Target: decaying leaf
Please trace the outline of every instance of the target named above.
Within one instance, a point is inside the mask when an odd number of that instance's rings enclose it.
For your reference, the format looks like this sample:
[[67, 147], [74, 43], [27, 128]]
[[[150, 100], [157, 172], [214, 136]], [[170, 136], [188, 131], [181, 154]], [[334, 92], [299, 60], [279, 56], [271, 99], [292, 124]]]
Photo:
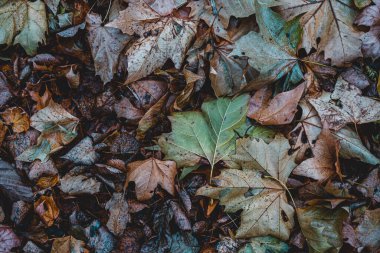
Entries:
[[367, 210], [365, 211], [363, 219], [358, 226], [356, 230], [358, 234], [358, 237], [360, 244], [371, 252], [377, 252], [380, 248], [380, 242], [378, 239], [380, 235], [380, 208], [373, 210]]
[[176, 161], [178, 167], [188, 166], [192, 166], [198, 163], [201, 158], [206, 158], [212, 167], [218, 162], [228, 156], [235, 149], [235, 133], [233, 130], [238, 128], [244, 122], [247, 109], [248, 95], [242, 95], [233, 99], [227, 98], [223, 98], [203, 103], [202, 108], [202, 112], [191, 112], [175, 113], [170, 118], [172, 125], [172, 132], [161, 136], [159, 140], [159, 144], [165, 154], [167, 159]]
[[0, 7], [0, 18], [1, 22], [0, 35], [0, 44], [12, 45], [20, 44], [25, 49], [26, 53], [30, 55], [35, 54], [39, 43], [45, 43], [45, 33], [47, 33], [48, 24], [47, 26], [45, 4], [40, 0], [32, 2], [24, 0], [2, 0]]
[[380, 102], [371, 98], [363, 96], [360, 90], [340, 77], [337, 82], [333, 93], [325, 92], [318, 98], [312, 98], [308, 100], [314, 107], [323, 121], [326, 121], [330, 129], [338, 130], [342, 128], [348, 123], [359, 124], [367, 123], [380, 120]]
[[67, 153], [61, 158], [67, 159], [75, 163], [75, 164], [84, 165], [91, 165], [95, 163], [99, 157], [99, 155], [96, 151], [94, 147], [92, 138], [88, 136], [82, 140]]
[[252, 252], [259, 253], [265, 253], [269, 252], [276, 253], [287, 253], [289, 249], [289, 246], [285, 243], [281, 241], [276, 238], [269, 236], [265, 236], [267, 237], [256, 237], [251, 239], [244, 247], [239, 250], [239, 253], [248, 253]]
[[287, 5], [283, 5], [279, 8], [281, 12], [287, 19], [291, 19], [303, 13], [300, 22], [304, 29], [304, 34], [302, 37], [302, 42], [299, 47], [305, 48], [308, 53], [313, 47], [319, 52], [324, 51], [325, 59], [331, 59], [332, 65], [342, 66], [347, 64], [357, 58], [362, 56], [361, 49], [361, 38], [362, 33], [355, 29], [353, 25], [354, 20], [358, 13], [355, 9], [353, 1], [328, 0], [314, 1], [310, 1], [296, 0]]
[[109, 211], [110, 215], [107, 224], [108, 229], [114, 234], [118, 236], [119, 235], [123, 234], [124, 230], [126, 229], [127, 225], [130, 221], [129, 209], [128, 202], [127, 202], [123, 193], [114, 193], [111, 198], [106, 204], [105, 209]]
[[11, 107], [13, 108], [9, 108], [2, 113], [1, 114], [1, 115], [4, 120], [5, 124], [10, 125], [12, 126], [12, 130], [16, 133], [26, 132], [29, 128], [30, 124], [29, 116], [22, 108], [18, 107]]
[[87, 253], [90, 251], [85, 248], [85, 244], [83, 241], [75, 239], [73, 236], [66, 236], [66, 237], [54, 239], [53, 245], [52, 246], [51, 253]]
[[243, 210], [241, 214], [241, 224], [236, 233], [237, 238], [242, 238], [271, 235], [283, 240], [287, 240], [290, 236], [290, 232], [294, 224], [294, 208], [287, 203], [285, 184], [291, 172], [296, 165], [294, 161], [296, 153], [290, 156], [288, 154], [290, 146], [287, 140], [282, 136], [278, 135], [271, 143], [267, 144], [262, 140], [258, 139], [241, 139], [237, 141], [237, 146], [236, 155], [232, 156], [235, 161], [243, 168], [242, 170], [234, 169], [224, 169], [219, 176], [215, 177], [213, 181], [217, 187], [209, 186], [203, 187], [198, 190], [196, 194], [206, 196], [220, 200], [220, 204], [225, 206], [225, 212], [235, 212], [239, 210]]
[[0, 225], [0, 252], [12, 252], [12, 249], [17, 247], [21, 246], [21, 241], [13, 231], [10, 227], [4, 225]]
[[340, 166], [338, 156], [340, 147], [339, 142], [332, 134], [327, 128], [323, 128], [316, 142], [315, 146], [312, 147], [313, 157], [305, 160], [293, 170], [293, 174], [312, 178], [319, 181], [325, 181], [333, 176], [333, 175], [337, 174], [341, 177]]
[[[302, 30], [299, 22], [299, 18], [295, 18], [287, 22], [276, 13], [269, 8], [261, 6], [258, 1], [255, 1], [256, 17], [260, 30], [260, 34], [252, 31], [237, 40], [234, 50], [230, 53], [230, 57], [236, 56], [241, 57], [248, 57], [248, 62], [255, 70], [259, 71], [260, 75], [246, 86], [243, 90], [254, 90], [262, 88], [267, 84], [275, 81], [288, 74], [289, 82], [296, 83], [301, 80], [303, 76], [297, 60], [296, 50], [302, 34]], [[291, 37], [286, 35], [291, 33]]]
[[92, 55], [94, 60], [96, 72], [101, 78], [104, 83], [107, 83], [112, 80], [113, 76], [117, 69], [119, 55], [122, 51], [130, 39], [130, 36], [122, 34], [118, 29], [111, 27], [106, 27], [102, 26], [102, 19], [100, 15], [93, 13], [89, 13], [86, 18], [88, 34], [88, 37], [91, 48]]
[[247, 116], [257, 121], [263, 125], [278, 125], [289, 124], [293, 119], [297, 111], [297, 107], [298, 103], [304, 92], [305, 87], [303, 83], [296, 88], [290, 91], [284, 92], [277, 95], [272, 99], [270, 99], [271, 93], [269, 89], [263, 88], [258, 91], [254, 94], [250, 100], [249, 105]]
[[41, 196], [34, 204], [34, 209], [36, 213], [37, 213], [44, 224], [49, 227], [53, 225], [56, 218], [57, 219], [58, 218], [60, 211], [57, 206], [52, 196]]
[[138, 122], [144, 115], [144, 111], [141, 109], [136, 108], [129, 100], [128, 98], [124, 97], [124, 98], [114, 105], [114, 109], [118, 117], [127, 119], [129, 121], [134, 122]]
[[94, 179], [95, 178], [84, 176], [86, 175], [79, 174], [82, 172], [81, 167], [77, 167], [73, 169], [62, 178], [60, 180], [61, 186], [60, 184], [60, 189], [64, 192], [71, 195], [86, 194], [94, 194], [100, 191], [101, 183]]
[[128, 164], [128, 171], [126, 183], [127, 184], [132, 181], [135, 182], [136, 188], [136, 194], [137, 198], [141, 201], [150, 199], [153, 195], [155, 188], [159, 185], [169, 193], [173, 196], [175, 194], [174, 183], [175, 176], [177, 172], [176, 166], [175, 162], [171, 161], [161, 161], [155, 158], [151, 158], [143, 161], [138, 161]]
[[323, 207], [309, 207], [305, 208], [298, 208], [297, 211], [298, 220], [303, 234], [306, 238], [309, 248], [309, 252], [331, 252], [338, 253], [343, 244], [343, 234], [342, 236], [343, 222], [347, 219], [348, 213], [344, 209], [340, 208], [335, 210], [331, 210], [327, 208]]

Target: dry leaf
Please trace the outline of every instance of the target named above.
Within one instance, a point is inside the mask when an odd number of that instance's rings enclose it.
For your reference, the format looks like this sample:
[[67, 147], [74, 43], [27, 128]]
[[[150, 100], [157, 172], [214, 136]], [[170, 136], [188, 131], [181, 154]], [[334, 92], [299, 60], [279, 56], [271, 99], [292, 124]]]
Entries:
[[75, 168], [68, 173], [62, 178], [61, 177], [60, 184], [61, 184], [59, 188], [65, 193], [71, 195], [90, 194], [94, 194], [99, 192], [100, 191], [101, 183], [99, 182], [95, 179], [94, 178], [79, 174], [81, 171], [79, 166], [78, 171]]
[[37, 112], [38, 111], [48, 106], [50, 102], [52, 99], [52, 95], [50, 91], [49, 91], [47, 87], [46, 88], [44, 94], [41, 96], [40, 97], [39, 92], [31, 91], [29, 93], [32, 99], [33, 100], [37, 103], [35, 108], [36, 108]]
[[107, 225], [108, 228], [114, 235], [119, 236], [124, 232], [127, 226], [127, 225], [130, 221], [129, 209], [128, 202], [127, 202], [123, 193], [114, 193], [111, 198], [106, 204], [105, 209], [109, 211], [110, 213]]
[[129, 121], [136, 123], [144, 116], [144, 111], [135, 107], [129, 100], [128, 98], [124, 97], [119, 102], [114, 105], [114, 109], [117, 115], [117, 117], [126, 119]]
[[136, 161], [127, 165], [128, 171], [126, 183], [127, 184], [132, 181], [134, 181], [136, 186], [136, 195], [138, 200], [142, 201], [150, 199], [153, 195], [155, 188], [159, 185], [169, 193], [173, 196], [175, 194], [174, 183], [175, 176], [177, 172], [176, 163], [172, 161], [161, 161], [157, 159], [153, 158], [148, 159], [143, 161]]
[[21, 246], [21, 241], [13, 231], [10, 227], [4, 225], [0, 225], [0, 252], [5, 252], [3, 253], [12, 252], [14, 251], [11, 249]]
[[67, 159], [75, 163], [75, 164], [84, 165], [92, 165], [99, 159], [99, 155], [95, 150], [94, 146], [93, 145], [93, 141], [91, 137], [88, 136], [83, 139], [76, 145], [67, 153], [63, 156], [62, 157], [62, 158]]
[[13, 108], [9, 108], [2, 113], [1, 114], [1, 115], [5, 122], [5, 124], [10, 125], [12, 126], [12, 130], [16, 133], [26, 132], [29, 129], [30, 125], [30, 121], [29, 116], [22, 108], [18, 107], [11, 107]]
[[34, 209], [35, 211], [39, 216], [45, 225], [49, 227], [53, 225], [56, 218], [57, 219], [58, 217], [60, 212], [52, 196], [41, 196], [34, 204]]
[[293, 90], [281, 93], [277, 95], [272, 99], [270, 101], [271, 91], [265, 88], [258, 91], [254, 94], [250, 100], [249, 105], [247, 116], [250, 118], [254, 119], [263, 125], [280, 125], [287, 124], [291, 123], [297, 111], [297, 106], [300, 99], [304, 92], [305, 87], [303, 83]]
[[66, 236], [66, 237], [54, 239], [53, 245], [52, 246], [51, 253], [90, 253], [88, 252], [90, 251], [85, 248], [85, 244], [83, 241], [75, 239], [74, 237], [70, 236]]

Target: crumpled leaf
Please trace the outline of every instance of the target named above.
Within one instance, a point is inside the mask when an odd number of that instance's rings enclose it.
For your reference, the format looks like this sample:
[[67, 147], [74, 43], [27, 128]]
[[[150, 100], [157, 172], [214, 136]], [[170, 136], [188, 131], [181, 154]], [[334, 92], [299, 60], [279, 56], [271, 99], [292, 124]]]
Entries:
[[33, 193], [31, 187], [30, 187], [26, 185], [22, 182], [20, 177], [17, 173], [15, 168], [10, 164], [4, 161], [0, 160], [0, 188], [4, 190], [13, 200], [17, 200], [32, 201], [33, 199]]
[[115, 235], [118, 236], [122, 235], [126, 228], [128, 223], [130, 222], [130, 218], [128, 202], [125, 199], [125, 197], [123, 193], [114, 193], [111, 198], [106, 204], [105, 209], [109, 211], [110, 213], [109, 218], [107, 224], [108, 229]]
[[242, 209], [241, 218], [241, 224], [236, 233], [236, 238], [242, 238], [271, 235], [283, 240], [287, 240], [294, 225], [294, 208], [287, 203], [285, 184], [291, 172], [296, 165], [294, 161], [296, 154], [288, 155], [290, 146], [286, 138], [278, 134], [271, 143], [267, 144], [262, 139], [251, 139], [247, 138], [238, 140], [236, 154], [231, 158], [242, 167], [242, 170], [234, 169], [226, 169], [222, 170], [221, 174], [213, 179], [215, 186], [206, 186], [199, 189], [196, 194], [206, 196], [220, 200], [220, 204], [225, 206], [225, 212], [236, 212]]
[[265, 236], [267, 237], [257, 237], [250, 239], [250, 240], [244, 247], [239, 250], [239, 253], [265, 253], [269, 252], [274, 253], [287, 253], [289, 249], [289, 246], [285, 243], [281, 241], [276, 238], [269, 236]]
[[327, 252], [338, 253], [340, 249], [343, 245], [343, 234], [342, 236], [343, 222], [348, 218], [348, 213], [344, 209], [340, 208], [336, 210], [332, 210], [324, 207], [309, 207], [305, 208], [298, 208], [297, 211], [298, 220], [303, 234], [306, 238], [309, 248], [309, 252], [313, 253], [320, 252]]
[[340, 147], [339, 142], [332, 134], [327, 128], [323, 128], [317, 140], [315, 145], [312, 147], [313, 157], [305, 160], [300, 164], [293, 170], [293, 174], [308, 177], [322, 182], [332, 177], [336, 173], [341, 176], [340, 172], [340, 168], [338, 156]]
[[94, 179], [95, 178], [84, 176], [86, 175], [79, 174], [82, 172], [80, 167], [77, 167], [73, 169], [62, 178], [60, 180], [61, 186], [60, 184], [60, 189], [64, 192], [70, 195], [87, 194], [94, 194], [100, 191], [101, 183]]
[[36, 53], [39, 43], [45, 43], [45, 33], [47, 33], [47, 25], [45, 5], [41, 0], [39, 0], [32, 2], [24, 0], [3, 0], [0, 9], [0, 18], [1, 22], [0, 33], [0, 44], [12, 45], [20, 44], [25, 50], [27, 54], [32, 55]]
[[2, 117], [7, 125], [11, 125], [12, 127], [13, 132], [18, 133], [25, 132], [29, 129], [30, 123], [29, 115], [21, 108], [19, 107], [11, 107], [13, 108], [9, 108], [2, 113], [1, 114]]
[[250, 118], [254, 119], [263, 125], [282, 125], [291, 123], [297, 111], [297, 107], [298, 103], [304, 93], [305, 87], [303, 83], [294, 89], [290, 91], [284, 92], [278, 94], [272, 99], [270, 99], [271, 93], [270, 89], [263, 88], [256, 92], [252, 98], [250, 99], [248, 112], [247, 115]]
[[177, 174], [176, 163], [172, 161], [161, 161], [152, 157], [146, 160], [142, 161], [137, 161], [127, 164], [128, 171], [126, 183], [127, 184], [132, 181], [134, 181], [136, 186], [136, 193], [137, 199], [141, 201], [148, 200], [152, 197], [154, 192], [155, 188], [159, 185], [169, 193], [173, 196], [175, 194], [174, 183], [175, 175]]
[[52, 196], [48, 196], [42, 195], [34, 204], [34, 209], [36, 213], [37, 213], [44, 224], [49, 227], [53, 225], [55, 220], [58, 218], [60, 211], [57, 206]]
[[83, 241], [75, 239], [73, 236], [66, 236], [66, 237], [54, 239], [51, 251], [51, 253], [87, 253], [90, 251], [85, 248], [85, 244]]
[[[235, 44], [234, 50], [230, 53], [230, 57], [238, 56], [239, 57], [248, 57], [248, 64], [260, 73], [258, 77], [250, 82], [243, 90], [248, 90], [259, 89], [267, 84], [275, 81], [288, 74], [289, 83], [296, 83], [301, 80], [303, 76], [297, 60], [297, 46], [301, 38], [302, 32], [298, 17], [286, 22], [281, 16], [273, 11], [269, 8], [264, 7], [255, 0], [256, 14], [256, 19], [260, 29], [260, 34], [252, 31], [238, 39]], [[288, 33], [292, 36], [287, 36]]]
[[67, 153], [63, 156], [62, 157], [62, 158], [67, 159], [75, 163], [75, 164], [84, 165], [91, 165], [95, 163], [98, 160], [99, 156], [94, 147], [92, 138], [88, 136], [83, 139]]
[[227, 98], [221, 98], [211, 101], [203, 103], [202, 108], [202, 112], [195, 112], [197, 111], [176, 113], [169, 117], [172, 124], [172, 132], [168, 134], [164, 134], [160, 137], [158, 142], [167, 159], [176, 161], [178, 167], [188, 166], [192, 166], [198, 163], [201, 158], [206, 158], [212, 167], [218, 162], [228, 156], [235, 149], [235, 133], [233, 130], [239, 128], [244, 122], [247, 109], [248, 95], [242, 95], [233, 99]]
[[192, 21], [187, 21], [173, 17], [163, 17], [154, 11], [142, 0], [130, 1], [128, 8], [120, 13], [119, 17], [106, 26], [117, 28], [130, 35], [137, 33], [141, 38], [136, 41], [126, 52], [128, 60], [128, 77], [125, 83], [128, 84], [144, 77], [148, 75], [158, 68], [162, 67], [168, 59], [171, 59], [177, 69], [181, 67], [185, 54], [196, 31], [197, 24]]
[[365, 178], [359, 185], [358, 183], [357, 189], [366, 197], [367, 197], [371, 198], [374, 203], [380, 203], [380, 174], [379, 169], [374, 169], [369, 173], [367, 178]]
[[86, 18], [88, 34], [88, 38], [95, 66], [96, 74], [99, 75], [104, 83], [107, 83], [112, 80], [113, 76], [117, 69], [118, 63], [119, 55], [130, 40], [130, 36], [121, 33], [118, 29], [111, 27], [106, 27], [102, 26], [102, 20], [101, 16], [95, 13], [89, 13]]
[[3, 225], [0, 224], [0, 252], [12, 252], [12, 249], [17, 247], [21, 246], [21, 241], [13, 231], [10, 227]]
[[356, 230], [358, 234], [358, 238], [361, 245], [371, 252], [377, 252], [380, 248], [380, 241], [378, 240], [380, 233], [380, 208], [373, 210], [367, 210], [365, 211], [363, 219], [358, 226]]
[[372, 0], [376, 5], [371, 5], [367, 7], [356, 17], [355, 24], [358, 25], [370, 27], [370, 30], [362, 36], [362, 51], [365, 56], [370, 57], [374, 60], [380, 57], [380, 0]]
[[342, 128], [348, 123], [359, 124], [367, 123], [380, 120], [380, 102], [374, 99], [362, 95], [361, 90], [339, 77], [335, 86], [335, 89], [333, 93], [325, 92], [318, 98], [307, 99], [317, 111], [322, 121], [326, 121], [330, 129], [338, 130]]
[[48, 106], [40, 110], [31, 117], [31, 126], [41, 132], [41, 135], [39, 136], [37, 145], [29, 148], [19, 155], [16, 159], [20, 161], [31, 162], [39, 158], [42, 162], [48, 161], [48, 155], [57, 151], [72, 141], [77, 136], [76, 127], [79, 122], [79, 119], [75, 117], [68, 112], [60, 105], [52, 101], [51, 101]]
[[358, 14], [352, 1], [329, 0], [317, 1], [310, 1], [306, 2], [301, 0], [297, 0], [289, 5], [282, 5], [280, 9], [282, 13], [287, 19], [291, 19], [301, 14], [305, 13], [300, 20], [301, 25], [304, 29], [305, 33], [302, 37], [302, 42], [299, 48], [304, 48], [308, 53], [313, 48], [317, 49], [318, 54], [324, 50], [325, 59], [331, 59], [332, 65], [342, 66], [347, 64], [357, 58], [362, 56], [361, 49], [361, 38], [362, 33], [353, 27], [354, 19]]

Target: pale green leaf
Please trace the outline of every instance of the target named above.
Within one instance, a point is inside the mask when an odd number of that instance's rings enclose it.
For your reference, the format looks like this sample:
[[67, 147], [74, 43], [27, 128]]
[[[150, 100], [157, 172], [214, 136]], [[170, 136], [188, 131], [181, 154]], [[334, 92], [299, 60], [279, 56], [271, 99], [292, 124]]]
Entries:
[[250, 239], [250, 240], [243, 248], [239, 250], [239, 253], [287, 253], [289, 249], [289, 246], [285, 243], [281, 241], [276, 238], [269, 236], [265, 236], [267, 237], [257, 237]]

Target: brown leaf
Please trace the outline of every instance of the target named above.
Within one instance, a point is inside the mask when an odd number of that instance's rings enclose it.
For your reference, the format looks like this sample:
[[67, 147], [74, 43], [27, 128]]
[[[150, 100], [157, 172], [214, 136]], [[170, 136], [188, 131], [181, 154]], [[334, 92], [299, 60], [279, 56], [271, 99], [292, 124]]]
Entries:
[[293, 89], [293, 90], [281, 93], [277, 95], [270, 101], [271, 91], [266, 88], [264, 88], [256, 92], [254, 96], [251, 98], [247, 115], [250, 118], [254, 119], [263, 125], [278, 125], [289, 124], [293, 120], [294, 116], [297, 111], [297, 106], [299, 101], [303, 94], [305, 87], [304, 83]]
[[58, 173], [58, 171], [52, 159], [47, 160], [49, 161], [43, 162], [42, 162], [39, 160], [34, 161], [30, 166], [28, 176], [31, 181], [39, 179], [42, 175], [48, 176], [46, 175], [57, 175]]
[[136, 187], [136, 195], [138, 200], [142, 201], [150, 199], [153, 195], [155, 188], [159, 185], [169, 193], [173, 196], [175, 194], [174, 183], [175, 176], [177, 172], [175, 162], [171, 161], [161, 161], [152, 157], [146, 160], [142, 161], [138, 161], [128, 164], [128, 170], [129, 172], [127, 177], [126, 184], [134, 180]]
[[142, 81], [137, 81], [130, 84], [130, 87], [133, 89], [133, 93], [136, 98], [137, 102], [136, 103], [137, 107], [141, 109], [147, 110], [152, 106], [166, 93], [167, 89], [168, 86], [166, 82], [154, 80], [140, 80]]
[[358, 237], [360, 244], [368, 250], [368, 252], [378, 252], [380, 249], [380, 242], [379, 238], [380, 234], [380, 208], [373, 210], [367, 210], [365, 211], [363, 220], [360, 223], [356, 229], [356, 233], [358, 234]]
[[357, 188], [365, 197], [370, 198], [374, 202], [380, 203], [380, 174], [379, 169], [374, 169], [369, 173], [367, 178], [366, 178], [359, 184], [358, 184]]
[[117, 117], [126, 119], [129, 121], [136, 123], [144, 116], [144, 111], [135, 107], [129, 100], [128, 98], [124, 97], [123, 99], [114, 105], [114, 109], [117, 115]]
[[110, 213], [107, 225], [108, 228], [114, 235], [119, 236], [123, 233], [127, 226], [127, 225], [130, 221], [129, 209], [128, 202], [127, 202], [123, 193], [114, 193], [111, 198], [106, 204], [105, 209], [109, 211]]
[[52, 246], [51, 253], [90, 253], [88, 252], [90, 251], [85, 248], [85, 244], [83, 241], [75, 239], [74, 237], [70, 236], [66, 236], [66, 237], [54, 239], [53, 245]]
[[37, 213], [44, 224], [49, 227], [53, 225], [56, 218], [57, 219], [58, 217], [60, 212], [52, 196], [41, 196], [34, 204], [34, 209], [36, 213]]
[[5, 105], [8, 101], [8, 100], [12, 98], [12, 93], [11, 95], [10, 91], [8, 87], [8, 84], [6, 76], [0, 70], [0, 106], [1, 106]]
[[314, 157], [308, 159], [304, 161], [293, 170], [293, 174], [307, 177], [312, 178], [319, 181], [325, 181], [331, 177], [335, 174], [340, 175], [340, 168], [338, 156], [340, 147], [339, 142], [331, 133], [325, 126], [319, 136], [314, 147], [312, 149]]
[[3, 253], [9, 252], [13, 252], [12, 249], [17, 247], [21, 246], [21, 241], [13, 231], [10, 227], [4, 225], [0, 225], [0, 252], [5, 252]]
[[39, 94], [39, 92], [31, 91], [29, 93], [31, 97], [31, 99], [37, 103], [36, 106], [36, 110], [38, 111], [46, 107], [47, 107], [50, 102], [52, 98], [52, 95], [50, 91], [49, 91], [47, 87], [46, 88], [44, 93], [41, 97]]
[[16, 133], [26, 132], [29, 129], [30, 125], [30, 121], [29, 116], [22, 108], [18, 107], [11, 107], [13, 108], [9, 108], [2, 113], [1, 114], [1, 115], [5, 122], [5, 124], [10, 125], [12, 126], [12, 130]]

